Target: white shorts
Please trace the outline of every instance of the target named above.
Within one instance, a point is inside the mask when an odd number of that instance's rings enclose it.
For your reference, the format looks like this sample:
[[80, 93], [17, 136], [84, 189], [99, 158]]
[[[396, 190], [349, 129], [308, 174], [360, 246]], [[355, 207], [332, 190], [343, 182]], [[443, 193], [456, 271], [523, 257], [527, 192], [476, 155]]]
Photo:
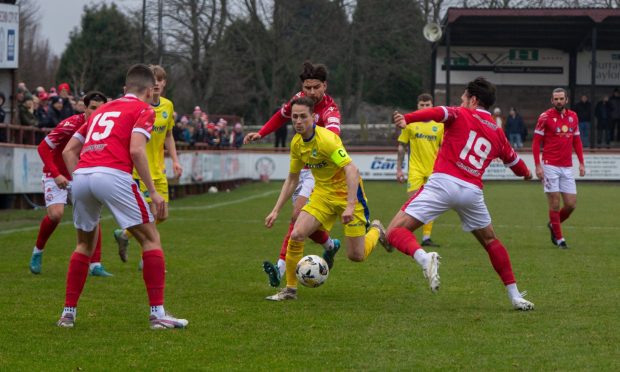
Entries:
[[543, 181], [544, 191], [545, 193], [552, 192], [559, 192], [571, 194], [577, 194], [575, 178], [573, 174], [572, 167], [560, 167], [542, 164], [544, 174]]
[[486, 227], [491, 224], [491, 218], [485, 203], [482, 190], [476, 186], [446, 174], [432, 174], [428, 182], [400, 209], [425, 224], [434, 220], [445, 212], [451, 209], [455, 210], [461, 219], [462, 227], [463, 231], [472, 231]]
[[299, 183], [297, 187], [292, 196], [293, 204], [299, 196], [305, 197], [308, 200], [314, 188], [315, 184], [315, 180], [311, 172], [311, 170], [307, 169], [300, 170]]
[[104, 205], [111, 211], [118, 225], [123, 229], [142, 224], [153, 222], [154, 220], [147, 203], [131, 175], [122, 171], [105, 167], [96, 167], [92, 168], [79, 169], [74, 174], [72, 188], [73, 214], [74, 226], [78, 229], [85, 231], [93, 231], [99, 222], [102, 206]]
[[68, 199], [68, 190], [59, 188], [55, 182], [54, 178], [42, 176], [42, 183], [44, 192], [45, 204], [46, 208], [52, 205], [57, 204], [66, 204]]

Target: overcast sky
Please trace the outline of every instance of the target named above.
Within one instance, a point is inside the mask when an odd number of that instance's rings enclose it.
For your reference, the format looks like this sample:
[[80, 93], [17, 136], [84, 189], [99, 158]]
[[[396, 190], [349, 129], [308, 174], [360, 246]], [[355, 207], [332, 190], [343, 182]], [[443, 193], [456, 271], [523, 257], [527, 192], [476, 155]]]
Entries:
[[[33, 0], [33, 2], [39, 6], [39, 13], [41, 21], [41, 31], [40, 36], [49, 40], [50, 46], [53, 52], [59, 56], [64, 50], [68, 41], [70, 31], [79, 26], [84, 5], [96, 4], [105, 2], [109, 4], [113, 2], [117, 4], [121, 9], [134, 9], [142, 7], [142, 0]], [[149, 2], [154, 0], [146, 0]]]

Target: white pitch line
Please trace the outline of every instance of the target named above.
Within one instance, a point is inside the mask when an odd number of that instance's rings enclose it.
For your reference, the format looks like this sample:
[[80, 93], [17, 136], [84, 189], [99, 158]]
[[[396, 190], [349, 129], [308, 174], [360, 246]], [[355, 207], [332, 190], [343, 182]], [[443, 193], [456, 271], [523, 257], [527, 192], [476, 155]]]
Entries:
[[[170, 207], [170, 210], [176, 211], [177, 210], [202, 210], [211, 209], [237, 204], [242, 203], [247, 201], [264, 197], [281, 192], [278, 190], [274, 190], [243, 198], [215, 204], [198, 206]], [[0, 231], [0, 235], [8, 235], [14, 233], [38, 230], [40, 226], [36, 225], [36, 226], [25, 227], [21, 228], [11, 229]], [[59, 223], [59, 225], [66, 225], [73, 224], [72, 220]], [[109, 215], [101, 218], [101, 220], [107, 220], [113, 217]]]

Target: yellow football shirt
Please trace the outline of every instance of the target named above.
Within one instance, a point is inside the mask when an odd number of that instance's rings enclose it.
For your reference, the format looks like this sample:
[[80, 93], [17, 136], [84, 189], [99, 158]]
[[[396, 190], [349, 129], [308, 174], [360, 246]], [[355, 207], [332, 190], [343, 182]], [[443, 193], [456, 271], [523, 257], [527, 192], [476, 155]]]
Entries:
[[402, 131], [398, 139], [399, 142], [409, 146], [409, 168], [408, 166], [409, 178], [413, 175], [428, 177], [432, 172], [439, 148], [442, 142], [444, 130], [444, 124], [433, 121], [428, 122], [417, 122], [408, 124]]
[[313, 197], [318, 197], [328, 199], [347, 197], [347, 190], [346, 177], [343, 168], [352, 161], [345, 149], [339, 136], [327, 129], [316, 126], [314, 135], [310, 140], [305, 141], [299, 133], [292, 138], [291, 147], [290, 173], [298, 173], [306, 166], [310, 169], [315, 179], [315, 187], [313, 193]]
[[[162, 178], [166, 178], [165, 172], [164, 153], [164, 142], [168, 131], [172, 131], [175, 123], [173, 115], [174, 111], [173, 103], [164, 97], [160, 97], [159, 104], [155, 105], [151, 104], [151, 106], [155, 112], [155, 120], [151, 134], [151, 137], [146, 146], [146, 150], [149, 166], [151, 176], [154, 180]], [[134, 167], [133, 176], [136, 180], [140, 178]]]

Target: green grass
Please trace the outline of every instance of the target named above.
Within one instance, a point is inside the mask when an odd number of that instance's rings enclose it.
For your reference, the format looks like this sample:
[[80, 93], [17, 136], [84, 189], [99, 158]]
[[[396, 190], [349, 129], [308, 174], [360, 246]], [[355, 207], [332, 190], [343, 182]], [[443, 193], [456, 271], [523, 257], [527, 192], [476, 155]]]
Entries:
[[[81, 300], [75, 329], [60, 329], [54, 326], [63, 305], [66, 268], [75, 240], [69, 212], [47, 245], [41, 276], [30, 275], [27, 266], [43, 211], [2, 211], [0, 219], [0, 370], [410, 370], [620, 370], [619, 310], [620, 262], [618, 211], [620, 195], [617, 183], [579, 183], [578, 209], [563, 226], [570, 249], [562, 252], [551, 245], [546, 227], [547, 209], [542, 187], [536, 183], [487, 182], [485, 193], [498, 235], [509, 250], [520, 289], [527, 291], [537, 310], [526, 313], [513, 311], [500, 281], [474, 237], [461, 231], [457, 215], [450, 211], [435, 222], [433, 239], [440, 244], [442, 289], [434, 296], [428, 289], [419, 267], [399, 252], [388, 254], [378, 247], [364, 264], [350, 262], [340, 253], [327, 284], [317, 289], [300, 288], [299, 300], [282, 303], [265, 302], [264, 297], [273, 293], [260, 266], [264, 259], [276, 259], [291, 210], [286, 208], [273, 230], [264, 229], [262, 221], [275, 203], [280, 183], [246, 185], [231, 192], [190, 197], [173, 202], [170, 220], [159, 226], [167, 257], [166, 310], [191, 320], [187, 330], [155, 332], [148, 329], [146, 292], [137, 266], [138, 256], [136, 242], [130, 245], [130, 261], [124, 264], [119, 261], [111, 231], [116, 227], [109, 215], [104, 213], [103, 261], [113, 278], [89, 278]], [[366, 182], [372, 216], [387, 223], [406, 198], [405, 190], [394, 182]], [[306, 253], [321, 253], [318, 246], [307, 243]], [[332, 234], [343, 237], [340, 224]]]

